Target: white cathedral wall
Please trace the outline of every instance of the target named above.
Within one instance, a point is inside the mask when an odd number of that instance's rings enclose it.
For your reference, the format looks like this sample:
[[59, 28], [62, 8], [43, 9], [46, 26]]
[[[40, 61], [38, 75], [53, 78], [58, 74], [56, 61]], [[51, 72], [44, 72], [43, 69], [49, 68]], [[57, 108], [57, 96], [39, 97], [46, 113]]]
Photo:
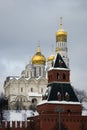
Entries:
[[[39, 103], [42, 99], [42, 94], [45, 93], [46, 88], [47, 84], [47, 79], [44, 77], [36, 79], [35, 78], [31, 78], [27, 80], [26, 78], [22, 77], [23, 78], [15, 79], [11, 79], [6, 83], [4, 87], [5, 91], [5, 94], [7, 98], [8, 96], [10, 106], [14, 105], [12, 103], [12, 102], [16, 103], [17, 96], [24, 96], [28, 99], [29, 103], [32, 99], [32, 98], [36, 98]], [[31, 92], [31, 96], [29, 96], [29, 92]], [[33, 91], [31, 91], [31, 88], [33, 88]]]
[[47, 82], [48, 83], [46, 78], [42, 77], [42, 78], [38, 80], [38, 92], [42, 94], [44, 94], [46, 90], [47, 86]]
[[28, 80], [28, 91], [26, 92], [38, 92], [37, 84], [37, 80], [34, 78], [32, 78]]

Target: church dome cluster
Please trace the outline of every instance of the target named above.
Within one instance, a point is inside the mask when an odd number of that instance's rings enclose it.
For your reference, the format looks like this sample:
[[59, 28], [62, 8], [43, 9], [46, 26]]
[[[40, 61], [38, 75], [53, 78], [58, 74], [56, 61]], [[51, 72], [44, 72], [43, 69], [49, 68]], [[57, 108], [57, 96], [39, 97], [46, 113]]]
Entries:
[[46, 61], [46, 60], [45, 56], [41, 54], [40, 48], [39, 46], [36, 53], [32, 58], [32, 64], [36, 64], [39, 65], [37, 64], [44, 65], [45, 65]]

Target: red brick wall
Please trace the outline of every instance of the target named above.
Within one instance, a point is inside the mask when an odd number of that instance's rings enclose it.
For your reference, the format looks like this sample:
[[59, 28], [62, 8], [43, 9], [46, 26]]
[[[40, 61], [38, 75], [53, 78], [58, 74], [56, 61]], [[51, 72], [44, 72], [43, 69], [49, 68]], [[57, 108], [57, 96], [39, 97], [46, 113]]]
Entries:
[[[87, 115], [86, 117], [82, 116], [84, 117], [80, 116], [61, 116], [60, 114], [60, 124], [61, 130], [87, 130]], [[42, 114], [40, 117], [40, 130], [59, 130], [59, 115], [49, 114], [50, 115], [46, 114]]]
[[[55, 104], [47, 103], [45, 104], [44, 104], [37, 106], [37, 111], [40, 113], [49, 113], [47, 114], [51, 113], [55, 113], [58, 108], [62, 108], [63, 110], [62, 114], [65, 115], [70, 114], [71, 115], [81, 115], [82, 111], [82, 105], [80, 104], [76, 105], [78, 104]], [[69, 113], [69, 112], [70, 112], [71, 113]]]
[[[68, 70], [53, 70], [55, 69], [51, 70], [48, 72], [48, 83], [51, 82], [55, 81], [58, 82], [70, 82], [70, 71]], [[64, 75], [65, 75], [65, 76], [64, 77]]]
[[27, 130], [25, 129], [30, 130], [59, 130], [59, 122], [60, 124], [61, 130], [87, 130], [87, 116], [83, 116], [73, 115], [75, 116], [69, 115], [62, 115], [60, 112], [60, 121], [59, 118], [59, 114], [57, 113], [51, 113], [47, 114], [49, 113], [45, 114], [43, 113], [38, 116], [30, 118], [29, 122], [28, 120], [27, 123], [27, 128], [24, 121], [23, 123], [22, 121], [22, 128], [20, 128], [20, 122], [17, 122], [17, 128], [13, 127], [15, 126], [15, 122], [12, 122], [12, 127], [10, 127], [10, 122], [7, 122], [7, 126], [6, 128], [5, 123], [3, 120], [2, 124], [2, 128], [0, 128], [0, 130]]

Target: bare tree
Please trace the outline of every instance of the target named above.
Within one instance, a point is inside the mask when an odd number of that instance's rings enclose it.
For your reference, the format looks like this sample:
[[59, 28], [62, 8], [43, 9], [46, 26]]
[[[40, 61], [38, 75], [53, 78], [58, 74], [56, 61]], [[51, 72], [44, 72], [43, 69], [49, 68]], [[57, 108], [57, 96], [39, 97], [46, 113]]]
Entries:
[[87, 92], [84, 90], [74, 89], [77, 96], [80, 102], [81, 104], [82, 102], [83, 108], [83, 109], [87, 109], [87, 108], [84, 107], [84, 103], [86, 103], [87, 105]]
[[2, 92], [0, 95], [0, 125], [2, 123], [3, 117], [3, 110], [8, 108], [8, 101], [4, 94]]
[[35, 98], [33, 98], [30, 106], [29, 107], [30, 110], [35, 111], [36, 111], [37, 101], [37, 99]]

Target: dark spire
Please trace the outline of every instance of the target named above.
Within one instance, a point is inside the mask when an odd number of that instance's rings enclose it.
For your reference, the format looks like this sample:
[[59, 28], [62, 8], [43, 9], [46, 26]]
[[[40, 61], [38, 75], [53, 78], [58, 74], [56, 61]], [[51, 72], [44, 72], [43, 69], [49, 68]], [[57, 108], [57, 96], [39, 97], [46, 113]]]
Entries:
[[67, 67], [60, 54], [58, 53], [54, 64], [54, 68], [67, 68]]

